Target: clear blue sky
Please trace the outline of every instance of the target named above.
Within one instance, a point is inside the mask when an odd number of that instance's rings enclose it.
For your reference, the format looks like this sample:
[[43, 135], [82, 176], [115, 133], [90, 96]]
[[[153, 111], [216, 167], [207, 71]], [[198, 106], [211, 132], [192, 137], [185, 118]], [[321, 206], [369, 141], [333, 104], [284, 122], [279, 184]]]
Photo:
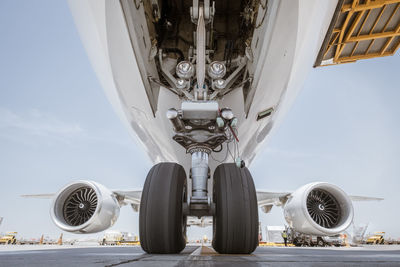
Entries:
[[[0, 173], [1, 181], [0, 214], [4, 219], [0, 232], [17, 231], [27, 237], [38, 237], [43, 233], [54, 237], [60, 232], [49, 219], [49, 201], [19, 198], [20, 194], [54, 192], [67, 183], [75, 179], [93, 179], [111, 188], [140, 188], [151, 165], [141, 150], [134, 142], [112, 109], [91, 67], [81, 43], [66, 2], [58, 0], [17, 1], [3, 0], [0, 4]], [[250, 168], [258, 188], [281, 191], [294, 189], [306, 183], [319, 180], [335, 183], [350, 194], [385, 197], [385, 201], [378, 203], [355, 203], [355, 223], [370, 223], [369, 231], [386, 231], [395, 238], [400, 237], [399, 222], [400, 154], [400, 86], [398, 82], [400, 59], [397, 55], [392, 57], [371, 60], [338, 66], [312, 69], [304, 87], [284, 121]], [[114, 228], [137, 233], [137, 215], [126, 207], [121, 210], [121, 216]], [[282, 211], [276, 207], [270, 215], [259, 214], [264, 226], [284, 224]], [[209, 229], [204, 232], [191, 230], [192, 236], [198, 236], [202, 233], [210, 234]]]

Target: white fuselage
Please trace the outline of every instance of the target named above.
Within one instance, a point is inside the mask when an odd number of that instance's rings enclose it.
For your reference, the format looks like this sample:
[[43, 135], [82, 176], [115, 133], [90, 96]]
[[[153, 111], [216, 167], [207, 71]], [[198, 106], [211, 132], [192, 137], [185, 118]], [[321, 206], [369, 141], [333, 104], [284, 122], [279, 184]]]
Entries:
[[[246, 117], [243, 91], [239, 88], [228, 94], [219, 102], [219, 107], [230, 107], [239, 121], [238, 127], [239, 149], [243, 160], [248, 164], [252, 161], [271, 133], [277, 126], [295, 98], [314, 62], [337, 4], [337, 0], [298, 0], [270, 0], [268, 9], [261, 27], [255, 29], [251, 44], [252, 50], [255, 56], [253, 67], [255, 68], [255, 87], [254, 96]], [[186, 168], [190, 168], [190, 156], [186, 154], [186, 150], [172, 139], [173, 133], [170, 121], [164, 115], [169, 108], [179, 108], [182, 100], [165, 88], [161, 87], [158, 98], [157, 110], [154, 117], [146, 92], [129, 35], [121, 6], [119, 1], [94, 0], [70, 0], [70, 6], [82, 40], [94, 69], [109, 99], [119, 116], [142, 145], [150, 159], [155, 163], [165, 161], [178, 162]], [[272, 107], [274, 111], [269, 117], [256, 121], [257, 113]], [[219, 153], [213, 153], [213, 157], [220, 160], [225, 159], [226, 149]], [[210, 169], [214, 168], [218, 163], [210, 157]]]

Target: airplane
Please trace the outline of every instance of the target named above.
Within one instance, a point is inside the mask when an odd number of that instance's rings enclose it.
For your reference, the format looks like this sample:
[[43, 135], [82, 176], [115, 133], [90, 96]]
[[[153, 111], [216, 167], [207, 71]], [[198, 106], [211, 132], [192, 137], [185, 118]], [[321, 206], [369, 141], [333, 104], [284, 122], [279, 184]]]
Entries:
[[172, 0], [123, 0], [117, 1], [95, 0], [69, 0], [70, 8], [87, 54], [108, 98], [122, 121], [140, 143], [154, 165], [148, 173], [142, 190], [112, 190], [94, 181], [82, 180], [72, 182], [55, 194], [29, 195], [46, 198], [52, 197], [51, 216], [55, 224], [64, 231], [76, 233], [93, 233], [105, 230], [116, 222], [121, 206], [129, 205], [139, 213], [139, 231], [141, 247], [148, 253], [179, 253], [186, 245], [186, 229], [188, 225], [205, 225], [212, 222], [213, 228], [212, 246], [219, 253], [251, 254], [258, 245], [258, 208], [268, 213], [274, 205], [281, 206], [290, 226], [303, 233], [333, 235], [344, 231], [353, 221], [353, 208], [351, 200], [381, 200], [376, 198], [350, 196], [335, 185], [319, 182], [307, 184], [292, 192], [272, 192], [256, 190], [251, 173], [248, 168], [273, 131], [278, 126], [300, 89], [311, 67], [334, 65], [375, 57], [393, 55], [400, 46], [399, 32], [400, 28], [399, 0], [329, 0], [265, 0], [219, 1], [201, 0], [184, 1]]

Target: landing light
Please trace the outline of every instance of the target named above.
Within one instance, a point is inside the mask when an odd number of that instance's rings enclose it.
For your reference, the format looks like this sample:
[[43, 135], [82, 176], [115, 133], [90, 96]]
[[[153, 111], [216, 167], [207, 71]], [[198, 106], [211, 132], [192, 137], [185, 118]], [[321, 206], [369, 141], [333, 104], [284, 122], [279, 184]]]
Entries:
[[176, 87], [180, 89], [182, 89], [186, 88], [187, 84], [188, 81], [187, 81], [183, 79], [177, 79], [176, 83]]
[[218, 79], [214, 81], [214, 86], [218, 89], [224, 89], [225, 87], [225, 81], [222, 79]]
[[176, 74], [182, 79], [188, 79], [193, 76], [194, 72], [194, 68], [192, 64], [188, 61], [182, 61], [178, 63], [176, 67]]
[[208, 75], [213, 79], [220, 79], [224, 77], [226, 73], [226, 68], [224, 64], [221, 62], [215, 61], [211, 63], [208, 68]]

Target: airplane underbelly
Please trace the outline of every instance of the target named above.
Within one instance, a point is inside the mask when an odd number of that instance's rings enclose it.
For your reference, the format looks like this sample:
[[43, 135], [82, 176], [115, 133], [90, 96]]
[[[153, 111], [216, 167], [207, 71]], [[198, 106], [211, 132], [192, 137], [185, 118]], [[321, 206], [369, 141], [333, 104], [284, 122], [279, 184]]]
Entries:
[[[267, 39], [272, 40], [266, 47], [266, 52], [258, 83], [253, 102], [247, 115], [243, 114], [243, 121], [240, 125], [239, 134], [241, 138], [240, 145], [243, 158], [251, 162], [271, 134], [275, 130], [290, 107], [302, 86], [311, 68], [331, 19], [338, 1], [309, 1], [278, 1], [277, 14], [272, 28], [268, 33]], [[264, 111], [271, 111], [271, 115], [259, 120], [259, 116]]]
[[[254, 158], [261, 147], [279, 123], [296, 95], [313, 63], [338, 1], [306, 0], [302, 1], [282, 0], [269, 0], [259, 7], [256, 23], [250, 45], [253, 58], [248, 56], [247, 70], [252, 74], [252, 88], [237, 87], [218, 101], [220, 107], [230, 107], [239, 120], [238, 132], [240, 157], [249, 164]], [[130, 130], [135, 139], [141, 144], [152, 162], [172, 161], [181, 163], [186, 168], [190, 168], [190, 157], [186, 154], [186, 150], [171, 138], [174, 134], [170, 121], [164, 116], [169, 108], [179, 108], [183, 100], [165, 87], [159, 85], [157, 90], [149, 90], [149, 86], [154, 86], [155, 79], [151, 80], [156, 74], [151, 67], [156, 65], [152, 60], [152, 41], [146, 34], [147, 29], [145, 23], [140, 26], [127, 24], [127, 13], [120, 1], [78, 0], [70, 0], [70, 7], [89, 57], [109, 100], [123, 122]], [[232, 161], [229, 157], [225, 159], [226, 147], [219, 153], [214, 153], [214, 159]], [[219, 163], [210, 157], [210, 169], [214, 168]], [[139, 51], [145, 51], [149, 54], [139, 55]], [[146, 64], [146, 59], [153, 63]], [[132, 38], [133, 35], [143, 38]]]

